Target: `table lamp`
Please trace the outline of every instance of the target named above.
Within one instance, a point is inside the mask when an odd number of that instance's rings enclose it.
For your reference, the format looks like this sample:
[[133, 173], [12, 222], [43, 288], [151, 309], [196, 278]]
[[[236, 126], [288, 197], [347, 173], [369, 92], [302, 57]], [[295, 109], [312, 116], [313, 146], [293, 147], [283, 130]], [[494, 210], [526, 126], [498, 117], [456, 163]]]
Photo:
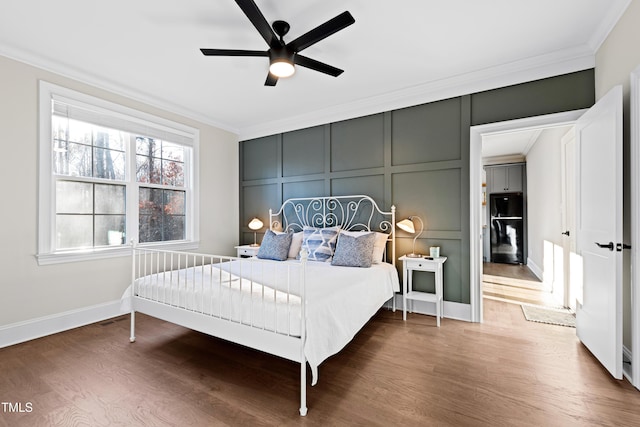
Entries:
[[421, 224], [421, 228], [419, 233], [414, 237], [413, 242], [413, 246], [412, 253], [405, 255], [408, 257], [415, 258], [422, 257], [422, 255], [415, 253], [415, 247], [416, 239], [421, 235], [424, 230], [424, 226], [423, 222], [419, 217], [414, 215], [407, 218], [397, 223], [397, 227], [411, 234], [415, 234], [414, 220], [419, 220]]
[[263, 223], [260, 219], [256, 218], [253, 218], [248, 225], [248, 227], [252, 230], [254, 230], [254, 242], [249, 246], [255, 247], [259, 246], [257, 243], [257, 238], [256, 231], [262, 228], [263, 227]]

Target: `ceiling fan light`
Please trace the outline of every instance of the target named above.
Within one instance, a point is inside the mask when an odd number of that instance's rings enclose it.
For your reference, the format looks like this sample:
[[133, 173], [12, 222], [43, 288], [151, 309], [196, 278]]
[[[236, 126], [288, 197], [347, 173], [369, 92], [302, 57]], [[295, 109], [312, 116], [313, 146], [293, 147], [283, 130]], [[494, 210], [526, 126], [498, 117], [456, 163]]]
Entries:
[[286, 59], [277, 59], [272, 61], [269, 68], [270, 73], [280, 78], [284, 78], [292, 76], [295, 72], [295, 68], [292, 62], [291, 62]]

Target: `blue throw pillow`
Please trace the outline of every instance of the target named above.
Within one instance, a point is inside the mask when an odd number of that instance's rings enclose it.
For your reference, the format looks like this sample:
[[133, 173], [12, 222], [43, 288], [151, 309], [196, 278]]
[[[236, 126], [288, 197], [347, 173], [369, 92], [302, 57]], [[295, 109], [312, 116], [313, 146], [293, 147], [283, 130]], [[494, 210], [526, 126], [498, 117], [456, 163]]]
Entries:
[[303, 227], [303, 240], [302, 249], [306, 249], [308, 252], [308, 260], [324, 262], [331, 262], [332, 257], [336, 246], [337, 237], [339, 232], [339, 227], [316, 228], [307, 226]]
[[259, 248], [257, 255], [258, 258], [282, 261], [287, 259], [292, 239], [293, 233], [285, 233], [277, 234], [271, 230], [267, 230]]
[[364, 233], [350, 234], [340, 233], [338, 237], [336, 249], [331, 264], [338, 266], [361, 267], [367, 268], [371, 266], [372, 262], [372, 257], [375, 241], [375, 233]]

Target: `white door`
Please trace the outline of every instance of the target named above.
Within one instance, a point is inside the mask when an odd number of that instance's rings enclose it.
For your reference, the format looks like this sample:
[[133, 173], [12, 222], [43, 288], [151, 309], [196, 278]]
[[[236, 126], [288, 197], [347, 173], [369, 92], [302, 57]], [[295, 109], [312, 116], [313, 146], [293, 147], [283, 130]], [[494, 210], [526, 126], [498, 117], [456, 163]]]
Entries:
[[575, 129], [572, 129], [561, 138], [561, 154], [563, 168], [562, 175], [562, 197], [563, 201], [562, 218], [563, 269], [563, 281], [564, 285], [563, 296], [563, 300], [559, 301], [563, 306], [568, 307], [574, 312], [576, 311], [576, 299], [582, 300], [581, 289], [582, 285], [581, 276], [577, 271], [582, 269], [582, 265], [577, 265], [575, 215], [576, 202], [575, 195]]
[[583, 272], [583, 292], [582, 301], [578, 301], [576, 314], [577, 334], [580, 340], [615, 378], [622, 379], [622, 248], [617, 246], [622, 243], [622, 86], [617, 86], [610, 91], [576, 122], [576, 234], [577, 254], [582, 258]]

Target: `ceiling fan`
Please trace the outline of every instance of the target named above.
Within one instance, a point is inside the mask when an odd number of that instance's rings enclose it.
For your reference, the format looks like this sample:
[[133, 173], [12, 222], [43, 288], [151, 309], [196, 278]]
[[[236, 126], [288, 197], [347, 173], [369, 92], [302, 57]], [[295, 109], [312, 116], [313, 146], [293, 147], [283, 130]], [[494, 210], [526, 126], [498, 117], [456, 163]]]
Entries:
[[279, 78], [291, 76], [295, 71], [294, 65], [298, 65], [336, 77], [345, 71], [332, 66], [315, 60], [299, 54], [299, 52], [354, 23], [355, 19], [350, 13], [346, 11], [302, 35], [291, 42], [285, 43], [283, 39], [291, 27], [286, 21], [276, 20], [271, 27], [253, 0], [236, 0], [236, 2], [269, 46], [267, 51], [224, 49], [200, 49], [205, 56], [236, 56], [259, 57], [269, 57], [270, 66], [268, 75], [264, 86], [275, 86]]

